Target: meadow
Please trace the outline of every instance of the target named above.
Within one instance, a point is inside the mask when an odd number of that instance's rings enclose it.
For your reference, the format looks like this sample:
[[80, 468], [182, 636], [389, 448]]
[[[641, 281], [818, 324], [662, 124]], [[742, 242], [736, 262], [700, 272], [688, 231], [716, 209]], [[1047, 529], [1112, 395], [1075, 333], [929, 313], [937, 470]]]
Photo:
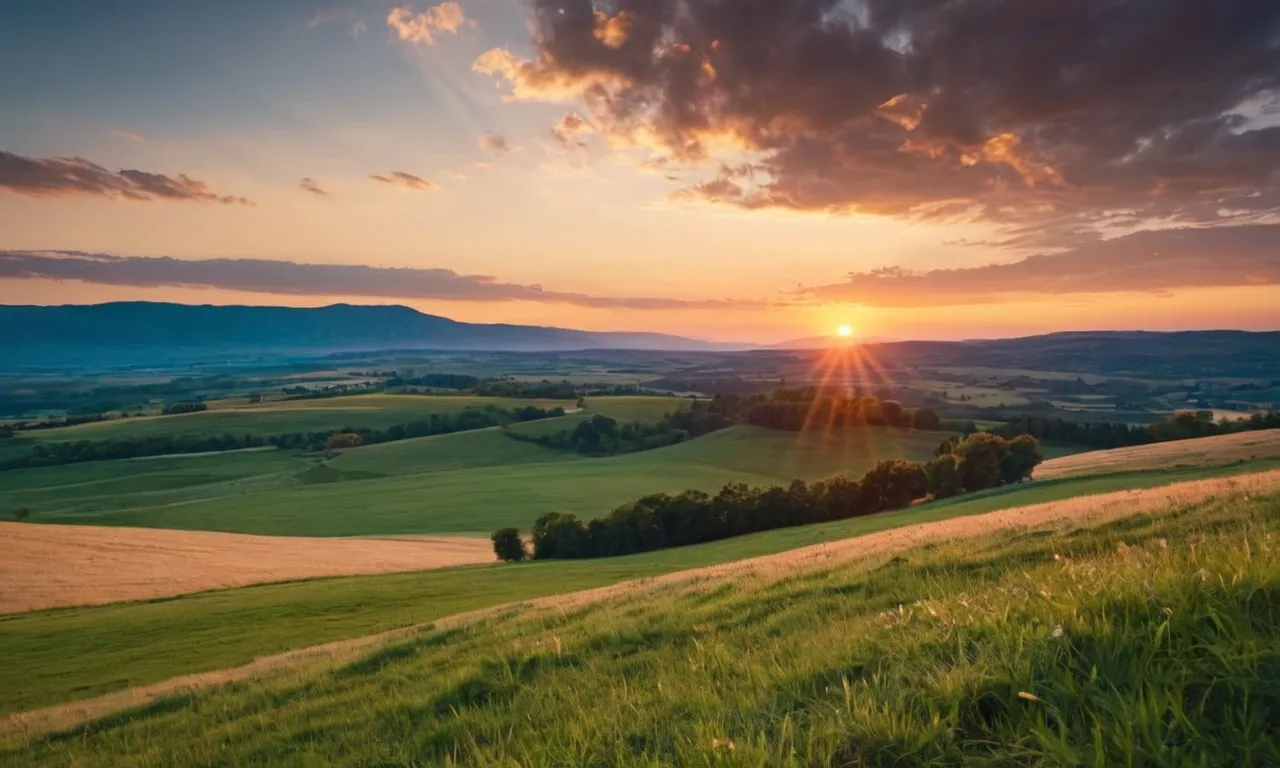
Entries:
[[[117, 525], [296, 536], [341, 536], [407, 534], [487, 535], [499, 526], [529, 527], [538, 516], [553, 510], [594, 516], [643, 494], [694, 488], [712, 492], [731, 480], [762, 486], [847, 472], [858, 475], [885, 457], [927, 458], [949, 434], [869, 427], [836, 433], [788, 433], [740, 425], [669, 447], [605, 458], [588, 458], [514, 440], [493, 429], [387, 443], [349, 451], [328, 461], [293, 457], [282, 452], [238, 453], [80, 464], [6, 473], [7, 484], [0, 496], [0, 509], [28, 508], [35, 522]], [[591, 402], [591, 410], [605, 413], [607, 398]], [[635, 412], [637, 404], [619, 403]]]
[[445, 627], [376, 650], [339, 667], [300, 668], [255, 681], [158, 700], [150, 706], [41, 738], [13, 734], [0, 760], [12, 765], [506, 765], [731, 766], [1032, 764], [1043, 765], [1265, 765], [1280, 760], [1273, 728], [1280, 715], [1276, 596], [1280, 588], [1280, 498], [1272, 472], [1267, 481], [1207, 482], [1178, 493], [1162, 490], [1126, 495], [1081, 517], [1075, 501], [1024, 518], [1018, 511], [960, 541], [941, 528], [931, 536], [884, 539], [877, 550], [865, 538], [799, 558], [788, 555], [632, 588], [587, 601], [571, 597]]
[[176, 676], [240, 666], [271, 654], [433, 622], [451, 615], [549, 595], [599, 587], [840, 541], [912, 525], [958, 518], [1094, 494], [1155, 487], [1216, 477], [1230, 477], [1280, 467], [1280, 460], [1223, 467], [1190, 468], [1037, 482], [845, 521], [772, 531], [696, 546], [597, 561], [550, 561], [367, 577], [325, 579], [224, 590], [151, 601], [35, 612], [0, 617], [0, 647], [7, 649], [7, 665], [0, 665], [0, 713], [10, 713], [154, 683]]
[[[547, 409], [558, 407], [572, 408], [572, 401], [480, 397], [469, 395], [417, 395], [370, 394], [325, 398], [279, 401], [223, 407], [213, 407], [206, 411], [181, 415], [132, 417], [22, 433], [16, 442], [73, 442], [81, 440], [95, 441], [157, 436], [196, 437], [225, 434], [263, 436], [368, 427], [381, 429], [437, 414], [453, 414], [469, 408], [497, 407], [506, 409], [531, 405]], [[673, 397], [667, 402], [679, 404]]]

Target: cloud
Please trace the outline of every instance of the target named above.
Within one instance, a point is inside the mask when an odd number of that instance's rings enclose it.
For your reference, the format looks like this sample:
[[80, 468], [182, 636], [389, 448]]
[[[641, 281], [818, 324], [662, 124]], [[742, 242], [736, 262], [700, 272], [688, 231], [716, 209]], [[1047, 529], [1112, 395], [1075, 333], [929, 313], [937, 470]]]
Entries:
[[130, 201], [146, 201], [169, 200], [253, 206], [254, 202], [244, 197], [216, 194], [203, 182], [182, 174], [175, 176], [129, 169], [113, 171], [80, 157], [60, 158], [32, 158], [0, 151], [0, 189], [32, 197], [58, 197], [91, 196]]
[[1120, 212], [1138, 221], [1204, 226], [1280, 217], [1280, 127], [1252, 120], [1239, 111], [1242, 104], [1274, 103], [1280, 82], [1280, 3], [1246, 0], [1088, 3], [1053, 0], [982, 0], [691, 0], [530, 0], [533, 54], [524, 58], [503, 47], [485, 52], [472, 67], [504, 83], [512, 100], [581, 101], [594, 128], [619, 143], [649, 147], [677, 161], [714, 168], [726, 156], [746, 153], [756, 173], [747, 180], [713, 174], [680, 196], [742, 207], [986, 221], [1028, 244], [1051, 245], [1096, 233]]
[[338, 24], [344, 26], [352, 37], [356, 40], [368, 32], [368, 25], [361, 13], [354, 8], [347, 6], [335, 6], [331, 8], [318, 10], [305, 24], [309, 29], [328, 24]]
[[146, 143], [146, 139], [141, 135], [137, 133], [120, 129], [111, 130], [111, 133], [121, 138], [124, 138], [138, 144]]
[[496, 155], [505, 155], [511, 151], [511, 147], [504, 137], [495, 133], [489, 133], [480, 137], [476, 142], [479, 147]]
[[564, 115], [552, 129], [552, 136], [559, 144], [567, 148], [586, 148], [586, 143], [579, 136], [594, 132], [593, 126], [577, 112], [569, 112]]
[[436, 191], [441, 187], [436, 183], [428, 180], [402, 171], [394, 171], [384, 175], [373, 175], [369, 178], [379, 182], [415, 190], [432, 192]]
[[307, 177], [300, 180], [299, 187], [303, 190], [314, 195], [322, 197], [329, 197], [330, 194], [318, 180]]
[[420, 13], [416, 12], [409, 6], [398, 6], [392, 9], [387, 17], [387, 24], [397, 38], [403, 41], [431, 45], [435, 43], [435, 36], [440, 33], [455, 34], [465, 25], [475, 23], [468, 21], [460, 4], [454, 0], [447, 0]]
[[851, 274], [847, 282], [804, 289], [803, 294], [821, 301], [841, 301], [880, 307], [915, 307], [985, 303], [1009, 296], [1052, 296], [1122, 292], [1164, 292], [1184, 288], [1280, 285], [1280, 225], [1257, 225], [1194, 229], [1177, 229], [1145, 231], [1060, 252], [1036, 255], [1013, 263], [918, 272], [892, 267]]
[[142, 287], [202, 287], [270, 294], [321, 296], [360, 296], [399, 299], [426, 299], [478, 302], [525, 301], [568, 304], [592, 308], [650, 310], [750, 308], [764, 306], [759, 301], [697, 300], [654, 297], [612, 297], [545, 290], [541, 286], [507, 283], [486, 275], [463, 275], [448, 269], [382, 268], [359, 265], [324, 265], [249, 259], [184, 260], [167, 257], [138, 257], [68, 251], [8, 251], [0, 251], [0, 278], [74, 280], [100, 284]]

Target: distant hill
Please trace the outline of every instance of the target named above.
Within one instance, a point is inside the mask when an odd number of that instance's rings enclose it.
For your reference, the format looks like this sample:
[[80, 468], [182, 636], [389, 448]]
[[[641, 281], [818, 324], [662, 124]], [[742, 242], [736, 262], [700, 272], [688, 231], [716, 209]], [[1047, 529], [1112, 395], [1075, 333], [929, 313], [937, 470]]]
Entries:
[[590, 332], [549, 327], [465, 323], [399, 306], [357, 306], [341, 304], [318, 308], [189, 305], [145, 302], [123, 302], [92, 305], [33, 306], [0, 306], [0, 351], [28, 363], [73, 362], [80, 358], [189, 359], [264, 353], [308, 354], [395, 348], [400, 349], [497, 351], [559, 351], [608, 348], [619, 349], [687, 351], [740, 349], [742, 345], [728, 345], [654, 333]]

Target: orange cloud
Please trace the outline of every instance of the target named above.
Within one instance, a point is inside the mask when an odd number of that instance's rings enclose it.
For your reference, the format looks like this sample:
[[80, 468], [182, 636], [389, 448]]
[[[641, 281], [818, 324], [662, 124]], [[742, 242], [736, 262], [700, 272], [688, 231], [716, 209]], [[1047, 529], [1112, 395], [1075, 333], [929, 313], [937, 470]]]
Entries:
[[456, 0], [447, 0], [418, 14], [410, 6], [397, 6], [390, 11], [386, 20], [389, 27], [397, 38], [403, 41], [428, 45], [434, 44], [438, 33], [455, 34], [465, 25], [469, 23], [461, 6]]

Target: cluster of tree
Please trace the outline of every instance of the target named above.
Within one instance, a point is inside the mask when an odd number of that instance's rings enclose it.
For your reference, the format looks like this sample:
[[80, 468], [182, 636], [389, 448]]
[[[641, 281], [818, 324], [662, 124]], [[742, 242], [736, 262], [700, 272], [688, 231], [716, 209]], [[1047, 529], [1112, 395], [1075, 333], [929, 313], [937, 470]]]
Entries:
[[732, 425], [733, 421], [715, 409], [714, 402], [691, 401], [691, 406], [666, 414], [660, 421], [648, 423], [638, 421], [624, 422], [599, 414], [579, 422], [571, 429], [565, 429], [550, 435], [527, 435], [512, 431], [505, 433], [510, 437], [556, 449], [570, 451], [592, 456], [614, 455], [653, 449], [679, 443]]
[[472, 430], [565, 415], [562, 408], [543, 409], [531, 406], [512, 409], [487, 406], [482, 408], [469, 408], [454, 414], [433, 414], [428, 418], [382, 429], [344, 427], [340, 429], [268, 436], [254, 435], [152, 435], [96, 441], [84, 441], [35, 444], [27, 456], [17, 457], [0, 462], [0, 470], [148, 456], [228, 451], [267, 446], [289, 450], [320, 451]]
[[336, 384], [315, 388], [310, 388], [300, 385], [282, 388], [281, 391], [286, 400], [326, 399], [358, 394], [366, 394], [379, 391], [383, 388], [380, 382], [362, 382], [351, 384]]
[[208, 407], [206, 403], [194, 401], [186, 401], [169, 404], [162, 409], [162, 415], [177, 415], [188, 414], [207, 411]]
[[268, 443], [282, 449], [310, 451], [345, 448], [468, 431], [562, 416], [566, 413], [563, 408], [544, 409], [532, 406], [509, 409], [487, 404], [483, 407], [470, 407], [456, 413], [431, 414], [428, 418], [391, 426], [386, 429], [345, 427], [341, 429], [307, 433], [292, 433], [268, 437]]
[[1272, 411], [1255, 413], [1246, 419], [1214, 421], [1212, 410], [1181, 411], [1145, 426], [1120, 423], [1101, 422], [1097, 423], [1078, 422], [1065, 419], [1030, 416], [1019, 416], [992, 431], [1000, 435], [1029, 434], [1042, 440], [1066, 443], [1100, 449], [1106, 449], [1196, 438], [1247, 431], [1280, 428], [1280, 412]]
[[[16, 422], [8, 426], [10, 433], [18, 431], [29, 431], [59, 428], [103, 421], [109, 418], [103, 413], [90, 413], [88, 414], [70, 414], [62, 418], [52, 417], [38, 422], [24, 421]], [[129, 414], [122, 414], [126, 418]]]
[[[570, 513], [552, 512], [537, 519], [532, 530], [534, 559], [608, 557], [708, 542], [767, 530], [863, 516], [906, 507], [917, 499], [946, 497], [1024, 481], [1043, 459], [1037, 439], [1026, 434], [1011, 440], [987, 433], [977, 433], [965, 439], [946, 442], [931, 461], [923, 463], [901, 459], [883, 460], [857, 480], [841, 475], [811, 483], [795, 479], [789, 486], [755, 487], [731, 482], [713, 496], [699, 491], [648, 495], [619, 507], [607, 516], [583, 522]], [[503, 529], [492, 536], [497, 556], [507, 560], [523, 559], [525, 550], [518, 529]]]
[[746, 379], [736, 376], [678, 377], [669, 376], [647, 381], [643, 384], [646, 388], [657, 391], [683, 393], [692, 392], [713, 393], [724, 395], [749, 396], [766, 393], [785, 386], [785, 379], [767, 380]]
[[577, 399], [580, 395], [578, 387], [568, 381], [555, 382], [547, 380], [536, 382], [520, 381], [502, 378], [503, 379], [489, 379], [478, 382], [474, 388], [475, 395], [483, 396], [518, 398], [559, 399], [570, 400]]
[[780, 430], [799, 431], [807, 428], [840, 429], [864, 426], [893, 426], [935, 431], [941, 428], [941, 420], [937, 413], [927, 408], [904, 408], [900, 402], [868, 394], [850, 394], [842, 389], [804, 387], [793, 389], [779, 389], [770, 394], [745, 397], [730, 395], [715, 398], [725, 404], [725, 410], [754, 425]]
[[387, 388], [416, 387], [424, 387], [436, 389], [461, 390], [468, 390], [477, 386], [481, 380], [476, 376], [461, 374], [452, 374], [440, 373], [417, 376], [403, 376], [393, 373], [384, 383]]

